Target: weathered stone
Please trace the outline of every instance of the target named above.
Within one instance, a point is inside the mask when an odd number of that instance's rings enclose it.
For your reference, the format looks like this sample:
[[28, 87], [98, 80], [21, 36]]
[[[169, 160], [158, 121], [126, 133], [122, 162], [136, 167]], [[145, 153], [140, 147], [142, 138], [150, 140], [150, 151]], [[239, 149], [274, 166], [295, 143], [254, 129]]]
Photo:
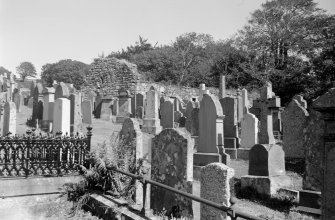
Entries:
[[[192, 193], [193, 169], [193, 141], [190, 135], [186, 130], [164, 129], [160, 134], [154, 137], [152, 149], [152, 168], [151, 179], [158, 182], [188, 193]], [[164, 208], [169, 211], [176, 205], [178, 204], [181, 210], [182, 216], [188, 217], [193, 214], [192, 207], [192, 202], [190, 199], [182, 198], [175, 194], [158, 187], [153, 187], [151, 191], [151, 208], [157, 211], [161, 211]]]
[[50, 128], [51, 124], [53, 121], [54, 100], [55, 89], [52, 87], [45, 87], [43, 90], [43, 104], [44, 102], [43, 111], [43, 118], [42, 116], [43, 121], [42, 123], [44, 128], [48, 131], [52, 130]]
[[144, 117], [144, 107], [142, 106], [138, 106], [136, 109], [136, 113], [135, 117], [141, 119], [145, 118]]
[[125, 119], [126, 118], [130, 117], [132, 113], [131, 104], [131, 99], [130, 92], [126, 90], [122, 89], [120, 91], [119, 89], [118, 100], [118, 113], [116, 118], [116, 122], [119, 123], [123, 123]]
[[225, 98], [226, 96], [226, 89], [225, 76], [222, 74], [220, 74], [220, 83], [219, 87], [220, 85], [219, 92], [219, 99]]
[[238, 113], [237, 104], [237, 99], [229, 97], [227, 97], [219, 100], [222, 107], [223, 115], [225, 116], [224, 121], [224, 147], [227, 148], [237, 148], [239, 143], [238, 136], [237, 114]]
[[11, 132], [13, 136], [14, 135], [16, 134], [16, 107], [14, 102], [6, 102], [4, 106], [4, 110], [3, 131], [3, 136], [8, 134], [8, 132]]
[[171, 99], [163, 102], [160, 109], [161, 119], [161, 124], [163, 128], [163, 129], [168, 128], [174, 128], [174, 104], [172, 100]]
[[305, 153], [304, 136], [303, 134], [304, 130], [307, 125], [307, 118], [309, 115], [306, 109], [302, 106], [300, 104], [297, 100], [293, 99], [290, 103], [285, 109], [282, 114], [283, 128], [283, 148], [285, 152], [285, 156], [289, 158], [305, 158]]
[[60, 98], [56, 99], [54, 104], [53, 129], [53, 134], [55, 134], [58, 132], [62, 132], [63, 135], [67, 134], [70, 135], [70, 109], [71, 103], [70, 105], [70, 100], [66, 98]]
[[[201, 198], [214, 202], [218, 204], [221, 204], [227, 207], [230, 207], [230, 181], [234, 175], [234, 170], [231, 168], [221, 163], [211, 163], [206, 166], [201, 168], [201, 177], [200, 181], [201, 187]], [[200, 213], [201, 215], [201, 219], [205, 219], [218, 220], [227, 219], [227, 213], [201, 203], [201, 209]]]
[[23, 101], [24, 103], [24, 98], [22, 94], [18, 91], [18, 92], [14, 94], [13, 100], [16, 106], [17, 110], [18, 114], [19, 113], [22, 111]]
[[91, 100], [86, 100], [82, 102], [81, 107], [83, 122], [83, 123], [88, 124], [92, 124], [92, 110], [93, 112], [92, 104]]
[[114, 105], [113, 104], [113, 98], [109, 96], [102, 98], [101, 105], [101, 109], [100, 118], [104, 120], [110, 120], [112, 115], [112, 109]]
[[174, 111], [174, 122], [178, 124], [178, 127], [182, 127], [180, 125], [180, 121], [183, 116], [183, 113], [182, 112], [178, 110], [179, 111]]
[[[195, 130], [195, 124], [193, 120], [195, 119], [193, 118], [192, 117], [192, 111], [196, 108], [198, 108], [199, 111], [199, 108], [200, 104], [192, 101], [189, 101], [186, 108], [186, 120], [185, 125], [186, 129], [190, 132], [192, 136], [197, 136], [198, 134]], [[198, 114], [195, 118], [196, 122], [198, 122]]]
[[253, 114], [249, 113], [248, 109], [246, 109], [246, 113], [245, 113], [243, 118], [241, 122], [241, 148], [246, 148], [250, 149], [256, 144], [258, 144], [258, 130], [259, 122], [257, 118]]
[[80, 92], [78, 93], [74, 93], [69, 96], [70, 102], [70, 113], [71, 111], [70, 118], [70, 132], [73, 133], [81, 132], [82, 128], [82, 123], [81, 104], [81, 94]]
[[151, 88], [146, 94], [146, 96], [145, 117], [143, 121], [143, 124], [142, 131], [151, 134], [158, 134], [162, 129], [159, 118], [159, 96], [158, 92], [153, 89], [155, 88]]
[[250, 105], [248, 97], [248, 91], [246, 89], [242, 89], [241, 92], [242, 96], [243, 110], [243, 114], [247, 114]]

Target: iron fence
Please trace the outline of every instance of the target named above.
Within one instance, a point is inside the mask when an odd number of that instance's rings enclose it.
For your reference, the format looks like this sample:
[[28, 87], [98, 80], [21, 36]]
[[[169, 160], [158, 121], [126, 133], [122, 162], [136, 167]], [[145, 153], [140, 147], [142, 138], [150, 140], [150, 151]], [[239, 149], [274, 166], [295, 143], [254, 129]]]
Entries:
[[67, 134], [63, 136], [61, 132], [59, 132], [55, 135], [36, 135], [34, 131], [27, 131], [25, 135], [20, 136], [16, 135], [12, 137], [10, 133], [6, 136], [0, 137], [0, 178], [13, 177], [44, 176], [58, 176], [76, 174], [78, 170], [76, 165], [85, 165], [85, 160], [90, 152], [91, 144], [92, 128], [87, 126], [87, 134], [82, 136], [79, 135], [67, 136]]
[[108, 167], [109, 170], [120, 173], [127, 176], [134, 178], [140, 181], [143, 185], [143, 207], [140, 213], [146, 216], [150, 214], [150, 204], [148, 204], [147, 185], [150, 184], [183, 196], [192, 200], [202, 203], [220, 210], [224, 212], [229, 216], [230, 216], [232, 220], [236, 220], [239, 218], [250, 220], [262, 220], [261, 218], [245, 213], [235, 209], [234, 207], [230, 207], [207, 200], [182, 191], [178, 190], [174, 188], [155, 181], [153, 181], [149, 179], [142, 176], [123, 171], [113, 167]]

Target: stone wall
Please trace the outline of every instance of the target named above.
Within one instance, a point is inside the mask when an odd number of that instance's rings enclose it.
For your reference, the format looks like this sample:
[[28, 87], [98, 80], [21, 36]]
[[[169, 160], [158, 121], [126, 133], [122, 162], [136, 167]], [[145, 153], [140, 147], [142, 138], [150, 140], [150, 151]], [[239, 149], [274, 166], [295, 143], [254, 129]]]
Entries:
[[97, 58], [91, 65], [88, 76], [87, 77], [88, 87], [95, 91], [100, 88], [101, 95], [107, 95], [118, 96], [118, 90], [122, 88], [128, 90], [133, 96], [135, 92], [136, 84], [140, 77], [140, 75], [137, 70], [137, 66], [124, 60], [119, 60], [115, 58]]

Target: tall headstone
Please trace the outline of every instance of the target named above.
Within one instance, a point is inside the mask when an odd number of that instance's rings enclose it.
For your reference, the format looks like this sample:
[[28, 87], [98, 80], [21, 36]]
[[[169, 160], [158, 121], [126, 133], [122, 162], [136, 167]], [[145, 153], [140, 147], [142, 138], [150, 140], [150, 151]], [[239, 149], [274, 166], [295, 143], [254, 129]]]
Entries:
[[[221, 204], [229, 208], [231, 204], [230, 201], [230, 184], [231, 180], [234, 176], [234, 170], [226, 165], [221, 163], [211, 163], [201, 169], [201, 176], [200, 181], [201, 187], [201, 198], [214, 202], [218, 204]], [[218, 220], [227, 219], [227, 213], [214, 208], [204, 204], [201, 204], [201, 208], [200, 212], [201, 218], [199, 219], [205, 219]]]
[[14, 135], [16, 134], [16, 107], [14, 102], [6, 102], [4, 106], [4, 118], [3, 131], [3, 135], [7, 135], [9, 131], [10, 132]]
[[51, 127], [53, 120], [54, 100], [55, 89], [52, 87], [45, 87], [43, 90], [43, 100], [44, 104], [43, 111], [43, 116], [42, 127], [46, 128], [46, 130], [51, 131]]
[[258, 130], [259, 122], [256, 116], [250, 113], [248, 109], [246, 109], [246, 113], [245, 113], [243, 118], [241, 122], [241, 148], [245, 148], [250, 149], [256, 144], [258, 144]]
[[241, 92], [242, 96], [243, 110], [243, 114], [247, 114], [249, 107], [250, 103], [249, 105], [248, 92], [246, 89], [242, 89]]
[[70, 135], [70, 115], [71, 104], [69, 99], [65, 98], [59, 98], [55, 100], [54, 106], [53, 125], [53, 134], [55, 134], [58, 132], [62, 132], [63, 135], [67, 134]]
[[243, 99], [242, 94], [240, 89], [237, 89], [237, 120], [239, 123], [242, 119], [244, 114], [244, 110]]
[[225, 80], [225, 76], [222, 74], [220, 74], [220, 82], [219, 95], [219, 99], [225, 98], [226, 96], [226, 88], [225, 84], [226, 86]]
[[83, 123], [88, 124], [92, 124], [92, 113], [93, 111], [92, 104], [91, 100], [84, 100], [81, 105], [82, 110], [81, 108], [82, 113]]
[[159, 103], [160, 103], [159, 99], [159, 95], [157, 91], [152, 88], [146, 93], [146, 94], [145, 117], [143, 123], [142, 131], [151, 134], [158, 134], [162, 129], [161, 124], [160, 126], [159, 111]]
[[[111, 96], [106, 96], [102, 98], [100, 110], [102, 112], [99, 115], [101, 119], [106, 120], [111, 120], [112, 112], [112, 110], [115, 104], [118, 105], [117, 103], [113, 104], [114, 100], [115, 99]], [[96, 110], [97, 112], [97, 109]]]
[[[193, 147], [194, 143], [189, 133], [182, 129], [164, 129], [163, 131], [153, 138], [152, 147], [151, 176], [152, 181], [153, 180], [177, 189], [192, 194], [193, 170]], [[158, 187], [152, 187], [151, 192], [151, 208], [157, 211], [161, 211], [164, 208], [169, 211], [178, 204], [181, 212], [183, 216], [190, 217], [193, 213], [192, 206], [192, 202], [190, 199], [182, 198], [174, 193], [170, 192]]]
[[328, 92], [317, 98], [313, 103], [313, 108], [317, 111], [321, 112], [322, 118], [325, 122], [324, 133], [324, 142], [323, 153], [324, 151], [323, 162], [324, 169], [323, 171], [322, 194], [322, 220], [335, 219], [335, 190], [334, 186], [335, 180], [335, 88], [331, 88]]
[[192, 136], [197, 136], [198, 134], [196, 126], [196, 124], [199, 120], [198, 119], [198, 115], [194, 118], [193, 119], [192, 114], [193, 110], [197, 108], [199, 111], [199, 106], [200, 106], [199, 102], [195, 102], [191, 101], [189, 102], [188, 103], [186, 109], [186, 122], [185, 126], [187, 130], [191, 133]]
[[43, 97], [42, 90], [43, 92], [43, 87], [41, 83], [37, 83], [35, 89], [34, 87], [33, 96], [33, 106], [32, 119], [35, 120], [37, 119], [42, 120], [39, 116], [43, 115], [43, 109], [39, 108], [40, 107], [39, 102], [40, 101], [44, 102], [43, 101]]
[[69, 96], [70, 102], [70, 110], [71, 114], [70, 115], [70, 132], [73, 133], [81, 132], [82, 128], [82, 123], [81, 104], [81, 93], [79, 92], [75, 93], [74, 93]]
[[237, 114], [238, 116], [237, 99], [235, 98], [230, 97], [226, 97], [222, 99], [220, 99], [220, 103], [222, 108], [223, 114], [225, 116], [224, 121], [224, 129], [223, 127], [224, 135], [224, 142], [225, 152], [229, 154], [231, 158], [236, 159], [237, 157], [237, 147], [239, 146], [238, 127]]
[[123, 123], [125, 119], [130, 117], [132, 113], [131, 101], [131, 97], [130, 92], [124, 89], [122, 89], [118, 91], [118, 109], [119, 111], [116, 118], [116, 122], [119, 123]]
[[168, 128], [174, 128], [174, 105], [173, 100], [169, 99], [169, 100], [164, 101], [161, 106], [160, 110], [161, 118], [161, 124], [163, 128], [163, 129]]
[[285, 153], [286, 158], [304, 158], [306, 149], [305, 149], [303, 132], [307, 125], [307, 119], [309, 115], [306, 108], [305, 108], [294, 98], [285, 109], [282, 114], [283, 128], [283, 146]]
[[223, 123], [224, 115], [219, 100], [214, 96], [209, 94], [205, 94], [201, 101], [199, 115], [199, 133], [198, 146], [197, 153], [194, 154], [194, 161], [195, 165], [200, 166], [204, 166], [210, 163], [215, 162], [222, 162], [227, 163], [226, 160], [227, 156], [224, 152], [224, 144]]
[[254, 114], [260, 121], [259, 143], [262, 144], [275, 144], [275, 141], [273, 131], [273, 123], [272, 112], [277, 109], [280, 108], [280, 98], [278, 97], [273, 97], [272, 86], [272, 85], [269, 81], [265, 86], [261, 88], [261, 96], [259, 100], [254, 100], [253, 102], [253, 106], [250, 110], [250, 112]]

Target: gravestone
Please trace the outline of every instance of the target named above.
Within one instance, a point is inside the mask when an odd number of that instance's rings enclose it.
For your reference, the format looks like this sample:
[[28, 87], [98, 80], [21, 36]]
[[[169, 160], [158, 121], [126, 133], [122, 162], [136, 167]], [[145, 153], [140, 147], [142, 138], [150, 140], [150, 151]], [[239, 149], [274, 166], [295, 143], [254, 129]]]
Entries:
[[163, 129], [168, 128], [174, 128], [174, 105], [173, 100], [170, 99], [165, 101], [161, 104], [160, 112], [161, 118], [161, 124], [163, 128]]
[[136, 96], [136, 107], [140, 106], [144, 107], [144, 95], [140, 93], [137, 93]]
[[208, 89], [207, 91], [205, 84], [200, 84], [199, 89], [199, 99], [198, 99], [200, 103], [202, 99], [204, 94], [210, 94], [209, 91]]
[[79, 91], [78, 93], [74, 93], [69, 96], [70, 102], [70, 132], [75, 134], [82, 131], [82, 123], [81, 104], [81, 94]]
[[139, 119], [143, 119], [144, 117], [144, 107], [142, 106], [138, 106], [136, 109], [136, 113], [135, 117]]
[[334, 188], [335, 180], [335, 88], [331, 88], [328, 92], [317, 98], [313, 103], [313, 108], [322, 114], [322, 118], [325, 123], [323, 140], [324, 139], [323, 153], [324, 151], [323, 161], [324, 171], [323, 169], [322, 194], [322, 220], [335, 219], [335, 186]]
[[69, 99], [65, 98], [59, 98], [57, 99], [56, 99], [54, 104], [53, 127], [53, 134], [55, 134], [58, 132], [62, 132], [63, 135], [67, 134], [70, 135], [70, 115], [71, 104]]
[[4, 116], [3, 123], [3, 135], [7, 135], [9, 131], [13, 135], [17, 134], [16, 133], [16, 107], [14, 102], [6, 102], [4, 106], [4, 111], [3, 118]]
[[[188, 193], [192, 193], [193, 169], [193, 147], [194, 143], [189, 133], [183, 129], [165, 129], [153, 138], [152, 146], [151, 177], [152, 180]], [[158, 187], [152, 187], [151, 192], [151, 208], [155, 211], [160, 211], [164, 208], [170, 212], [174, 205], [179, 205], [183, 217], [190, 217], [193, 213], [191, 200], [184, 197], [183, 198], [174, 193], [168, 191]]]
[[226, 88], [225, 84], [226, 86], [225, 77], [221, 72], [220, 77], [220, 82], [219, 87], [220, 85], [219, 90], [219, 99], [225, 98], [226, 96]]
[[197, 153], [194, 154], [194, 161], [195, 165], [200, 166], [204, 166], [210, 163], [214, 162], [218, 162], [229, 163], [229, 156], [226, 155], [223, 150], [224, 143], [223, 142], [224, 137], [223, 132], [223, 121], [224, 117], [223, 113], [222, 108], [219, 101], [215, 96], [208, 94], [204, 94], [200, 104], [199, 117], [199, 131], [198, 146]]
[[34, 98], [32, 97], [31, 96], [28, 100], [28, 108], [33, 108]]
[[104, 120], [110, 120], [112, 115], [112, 109], [114, 105], [113, 104], [113, 99], [114, 101], [113, 97], [109, 96], [105, 96], [107, 97], [103, 97], [101, 103], [101, 109], [100, 118]]
[[237, 102], [237, 120], [239, 123], [242, 119], [244, 114], [244, 110], [243, 99], [242, 94], [240, 89], [237, 89], [236, 93], [237, 95], [236, 94], [237, 98], [236, 96]]
[[237, 157], [237, 148], [239, 144], [238, 129], [237, 115], [238, 117], [237, 99], [230, 97], [226, 97], [222, 99], [220, 99], [220, 103], [222, 108], [223, 114], [225, 116], [224, 121], [224, 126], [223, 130], [224, 134], [224, 142], [225, 152], [230, 155], [231, 158], [236, 159]]
[[159, 113], [159, 95], [157, 91], [152, 88], [146, 93], [146, 94], [145, 117], [143, 123], [142, 131], [147, 133], [156, 135], [157, 134], [162, 130], [162, 128], [160, 124]]
[[24, 98], [22, 94], [21, 95], [20, 91], [19, 91], [15, 93], [14, 96], [13, 100], [16, 106], [18, 114], [19, 113], [22, 111], [23, 101], [24, 103]]
[[191, 127], [190, 132], [192, 136], [199, 136], [199, 116], [200, 108], [194, 108], [191, 112]]
[[282, 114], [283, 128], [283, 148], [285, 152], [285, 156], [288, 158], [305, 158], [305, 153], [304, 136], [303, 134], [304, 130], [307, 125], [307, 119], [309, 115], [306, 108], [305, 108], [294, 98], [285, 109]]
[[130, 117], [132, 113], [131, 100], [131, 96], [129, 91], [122, 89], [118, 91], [118, 111], [119, 111], [116, 117], [116, 122], [119, 123], [123, 123], [125, 119], [126, 118]]
[[245, 148], [250, 149], [256, 144], [258, 144], [258, 130], [259, 122], [256, 116], [250, 113], [249, 112], [247, 108], [243, 118], [241, 122], [241, 148]]
[[42, 101], [43, 103], [43, 97], [42, 90], [43, 92], [43, 87], [41, 83], [37, 83], [35, 89], [34, 87], [33, 98], [33, 106], [32, 119], [34, 120], [38, 119], [41, 120], [43, 119], [39, 117], [42, 115], [43, 117], [43, 107], [42, 109], [38, 108], [40, 107], [39, 101]]
[[46, 129], [47, 131], [51, 131], [51, 127], [53, 120], [54, 101], [54, 99], [55, 89], [52, 87], [45, 87], [42, 92], [43, 94], [43, 100], [44, 104], [43, 109], [43, 116], [42, 127]]
[[35, 118], [39, 120], [39, 122], [43, 120], [43, 114], [44, 104], [42, 100], [39, 100], [37, 104], [37, 118]]
[[191, 101], [187, 103], [186, 112], [186, 120], [185, 125], [186, 129], [190, 132], [193, 137], [194, 135], [194, 131], [192, 131], [192, 126], [193, 124], [191, 115], [193, 110], [193, 109], [198, 108], [199, 108], [199, 103], [198, 103]]
[[57, 85], [57, 86], [55, 90], [55, 99], [62, 98], [69, 98], [70, 94], [70, 91], [68, 87], [65, 83], [61, 82]]
[[177, 110], [178, 111], [174, 111], [174, 118], [175, 126], [178, 127], [183, 127], [179, 124], [182, 124], [179, 122], [181, 122], [183, 115], [183, 113], [181, 111]]
[[[143, 165], [148, 172], [149, 172], [145, 174], [145, 177], [150, 178], [150, 164], [149, 162], [151, 158], [151, 145], [143, 145], [143, 136], [141, 131], [139, 122], [135, 119], [130, 118], [126, 118], [122, 126], [120, 133], [120, 137], [124, 146], [130, 151], [128, 155], [134, 155], [136, 164], [140, 159], [144, 159]], [[138, 180], [135, 187], [134, 200], [137, 205], [143, 205], [143, 186]], [[147, 187], [147, 195], [146, 202], [150, 203], [150, 192]]]
[[92, 113], [93, 111], [92, 104], [91, 100], [84, 100], [81, 105], [81, 109], [82, 113], [83, 123], [88, 124], [92, 124]]
[[242, 89], [241, 92], [242, 96], [243, 110], [243, 114], [247, 114], [247, 110], [248, 110], [250, 105], [249, 102], [248, 95], [248, 91], [246, 89]]
[[[214, 202], [218, 204], [221, 204], [229, 208], [231, 204], [230, 201], [230, 182], [234, 175], [234, 169], [231, 168], [221, 163], [211, 163], [206, 166], [201, 168], [201, 176], [200, 181], [201, 187], [201, 198]], [[223, 211], [217, 209], [201, 203], [201, 209], [200, 211], [201, 219], [205, 219], [218, 220], [227, 219], [227, 213]]]
[[35, 86], [36, 88], [36, 81], [31, 81], [30, 88], [30, 96], [33, 97]]

